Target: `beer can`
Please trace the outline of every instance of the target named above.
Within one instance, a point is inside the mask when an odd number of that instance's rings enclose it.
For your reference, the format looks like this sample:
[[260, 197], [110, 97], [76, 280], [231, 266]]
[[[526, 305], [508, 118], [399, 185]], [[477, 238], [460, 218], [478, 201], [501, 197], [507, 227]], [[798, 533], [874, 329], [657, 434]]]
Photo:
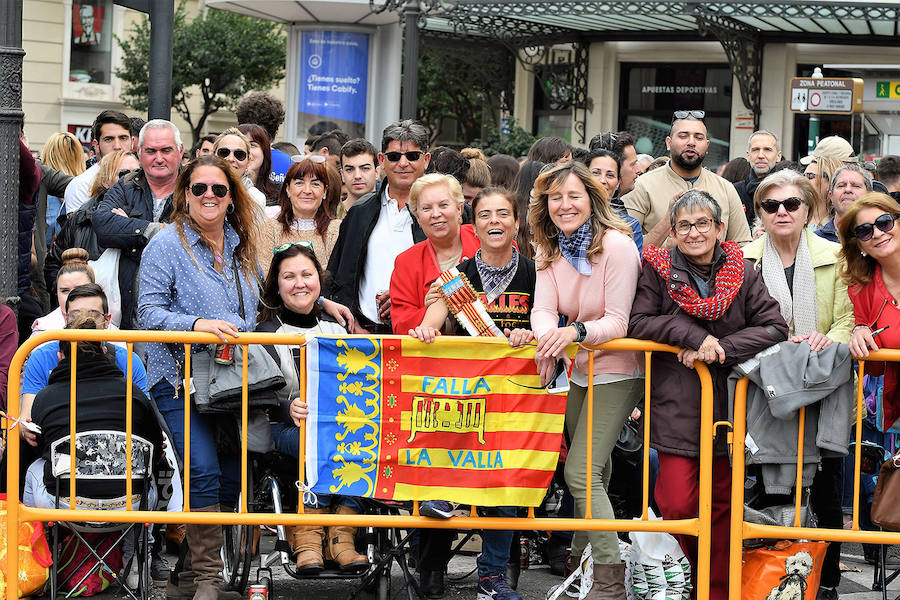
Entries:
[[248, 600], [267, 600], [268, 590], [266, 585], [259, 584], [249, 585], [248, 594]]
[[530, 540], [526, 537], [522, 537], [520, 540], [520, 569], [528, 569], [530, 565], [530, 561], [531, 547]]
[[222, 344], [218, 344], [215, 351], [214, 359], [217, 364], [230, 365], [234, 363], [234, 348], [231, 344], [226, 343]]

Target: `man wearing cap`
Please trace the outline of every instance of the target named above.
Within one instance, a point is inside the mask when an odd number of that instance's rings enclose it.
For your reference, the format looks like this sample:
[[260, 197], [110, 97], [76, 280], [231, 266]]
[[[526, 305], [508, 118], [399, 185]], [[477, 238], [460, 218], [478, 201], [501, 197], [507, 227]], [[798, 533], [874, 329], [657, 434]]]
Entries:
[[751, 168], [747, 178], [734, 184], [735, 189], [743, 205], [748, 224], [752, 225], [755, 219], [753, 199], [756, 190], [762, 180], [769, 174], [776, 163], [781, 160], [782, 154], [778, 138], [774, 133], [766, 130], [758, 130], [751, 134], [748, 144], [748, 149], [746, 156]]
[[643, 175], [636, 180], [634, 189], [622, 198], [628, 213], [640, 223], [644, 232], [644, 247], [650, 244], [661, 246], [668, 236], [670, 229], [668, 214], [669, 208], [676, 198], [689, 189], [699, 189], [707, 192], [718, 202], [722, 210], [722, 219], [725, 227], [724, 240], [735, 241], [742, 244], [750, 241], [751, 236], [741, 200], [730, 182], [701, 167], [710, 145], [705, 122], [705, 112], [700, 110], [675, 111], [670, 135], [665, 140], [671, 156], [668, 164]]
[[843, 214], [848, 210], [852, 203], [868, 192], [873, 190], [872, 178], [868, 172], [856, 163], [848, 163], [836, 170], [830, 184], [829, 196], [834, 212], [833, 218], [827, 223], [815, 232], [819, 236], [836, 243], [841, 243], [835, 227]]

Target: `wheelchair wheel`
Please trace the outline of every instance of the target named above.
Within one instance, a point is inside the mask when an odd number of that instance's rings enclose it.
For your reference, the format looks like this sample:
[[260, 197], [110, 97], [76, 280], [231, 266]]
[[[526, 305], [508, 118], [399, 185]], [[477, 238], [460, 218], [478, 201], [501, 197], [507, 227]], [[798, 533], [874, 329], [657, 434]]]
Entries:
[[[254, 550], [255, 533], [259, 528], [253, 525], [223, 525], [224, 541], [222, 551], [223, 565], [223, 579], [227, 589], [243, 593], [247, 586], [249, 578]], [[252, 461], [248, 465], [248, 477], [249, 495], [248, 510], [254, 513], [254, 501], [255, 496]], [[237, 505], [240, 506], [241, 498], [239, 494]]]

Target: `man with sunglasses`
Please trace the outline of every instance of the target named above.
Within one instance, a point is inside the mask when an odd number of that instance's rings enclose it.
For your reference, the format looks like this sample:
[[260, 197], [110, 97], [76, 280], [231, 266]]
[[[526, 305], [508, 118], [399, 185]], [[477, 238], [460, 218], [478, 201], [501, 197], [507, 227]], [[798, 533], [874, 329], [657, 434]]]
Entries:
[[119, 271], [119, 283], [122, 307], [121, 329], [133, 329], [135, 324], [135, 306], [136, 276], [143, 250], [147, 243], [168, 221], [172, 211], [172, 198], [181, 164], [183, 146], [178, 128], [168, 120], [154, 119], [145, 124], [139, 135], [139, 169], [119, 180], [105, 195], [92, 216], [92, 224], [100, 245], [105, 248], [120, 248]]
[[404, 120], [390, 124], [383, 132], [381, 148], [377, 158], [386, 176], [376, 191], [364, 196], [354, 203], [341, 223], [339, 236], [328, 264], [332, 279], [329, 294], [331, 299], [351, 308], [357, 322], [354, 333], [390, 333], [390, 298], [388, 290], [396, 256], [416, 243], [425, 239], [425, 235], [407, 207], [410, 189], [415, 180], [423, 175], [430, 161], [427, 130], [415, 120]]
[[668, 216], [669, 208], [682, 193], [690, 189], [702, 190], [711, 195], [721, 207], [724, 230], [723, 241], [735, 241], [741, 244], [750, 241], [751, 237], [743, 206], [734, 186], [728, 181], [706, 169], [702, 165], [710, 145], [705, 119], [705, 112], [701, 110], [681, 110], [674, 113], [670, 135], [665, 139], [671, 157], [667, 165], [645, 174], [636, 180], [634, 189], [622, 198], [627, 210], [641, 225], [644, 232], [644, 245], [663, 245], [669, 234], [670, 226]]
[[855, 163], [848, 163], [836, 170], [831, 180], [829, 190], [829, 197], [832, 204], [834, 215], [831, 220], [815, 232], [820, 237], [836, 243], [841, 243], [837, 231], [837, 226], [840, 219], [854, 202], [868, 192], [873, 191], [873, 184], [871, 176], [866, 169]]

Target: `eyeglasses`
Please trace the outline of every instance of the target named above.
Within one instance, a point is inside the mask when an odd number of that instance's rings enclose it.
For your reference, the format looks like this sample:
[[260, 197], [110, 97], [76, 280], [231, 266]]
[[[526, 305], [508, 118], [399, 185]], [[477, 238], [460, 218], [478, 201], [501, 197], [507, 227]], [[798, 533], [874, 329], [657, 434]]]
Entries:
[[297, 163], [301, 162], [305, 160], [309, 160], [315, 163], [326, 163], [326, 156], [319, 154], [298, 154], [290, 156], [291, 162]]
[[248, 154], [245, 150], [241, 149], [232, 149], [224, 147], [221, 147], [216, 150], [216, 155], [220, 158], [225, 159], [229, 157], [229, 155], [233, 155], [235, 159], [241, 162], [247, 158]]
[[388, 152], [384, 154], [385, 158], [390, 162], [394, 163], [399, 162], [404, 155], [409, 162], [417, 162], [421, 157], [424, 152], [418, 151], [412, 151], [400, 152], [394, 151], [392, 152]]
[[812, 181], [816, 179], [818, 177], [820, 177], [824, 179], [828, 179], [830, 178], [828, 174], [826, 173], [822, 173], [817, 175], [815, 172], [809, 171], [811, 172], [805, 172], [804, 174], [807, 179]]
[[222, 184], [212, 184], [211, 186], [205, 183], [194, 183], [189, 188], [192, 194], [196, 197], [201, 197], [206, 193], [207, 189], [211, 187], [213, 194], [218, 198], [224, 198], [229, 192], [229, 186]]
[[134, 169], [120, 169], [118, 173], [118, 178], [120, 179], [125, 176], [135, 171]]
[[787, 212], [793, 212], [797, 211], [802, 203], [802, 199], [798, 197], [790, 197], [783, 200], [767, 199], [761, 201], [760, 206], [767, 214], [774, 214], [778, 212], [779, 208], [782, 204]]
[[278, 245], [273, 248], [273, 253], [280, 253], [285, 251], [292, 247], [296, 246], [308, 248], [313, 250], [313, 246], [312, 242], [305, 240], [289, 242]]
[[861, 241], [867, 241], [872, 238], [876, 227], [883, 232], [887, 232], [892, 230], [894, 226], [896, 217], [888, 213], [885, 213], [876, 218], [873, 223], [864, 223], [856, 226], [853, 230], [854, 236]]
[[675, 226], [675, 231], [678, 235], [683, 236], [689, 235], [691, 228], [695, 228], [700, 234], [709, 232], [713, 224], [713, 220], [709, 219], [700, 219], [696, 222], [682, 221], [677, 222]]
[[705, 117], [705, 111], [701, 110], [680, 110], [674, 112], [674, 120], [678, 120], [692, 118], [692, 119], [703, 120]]

